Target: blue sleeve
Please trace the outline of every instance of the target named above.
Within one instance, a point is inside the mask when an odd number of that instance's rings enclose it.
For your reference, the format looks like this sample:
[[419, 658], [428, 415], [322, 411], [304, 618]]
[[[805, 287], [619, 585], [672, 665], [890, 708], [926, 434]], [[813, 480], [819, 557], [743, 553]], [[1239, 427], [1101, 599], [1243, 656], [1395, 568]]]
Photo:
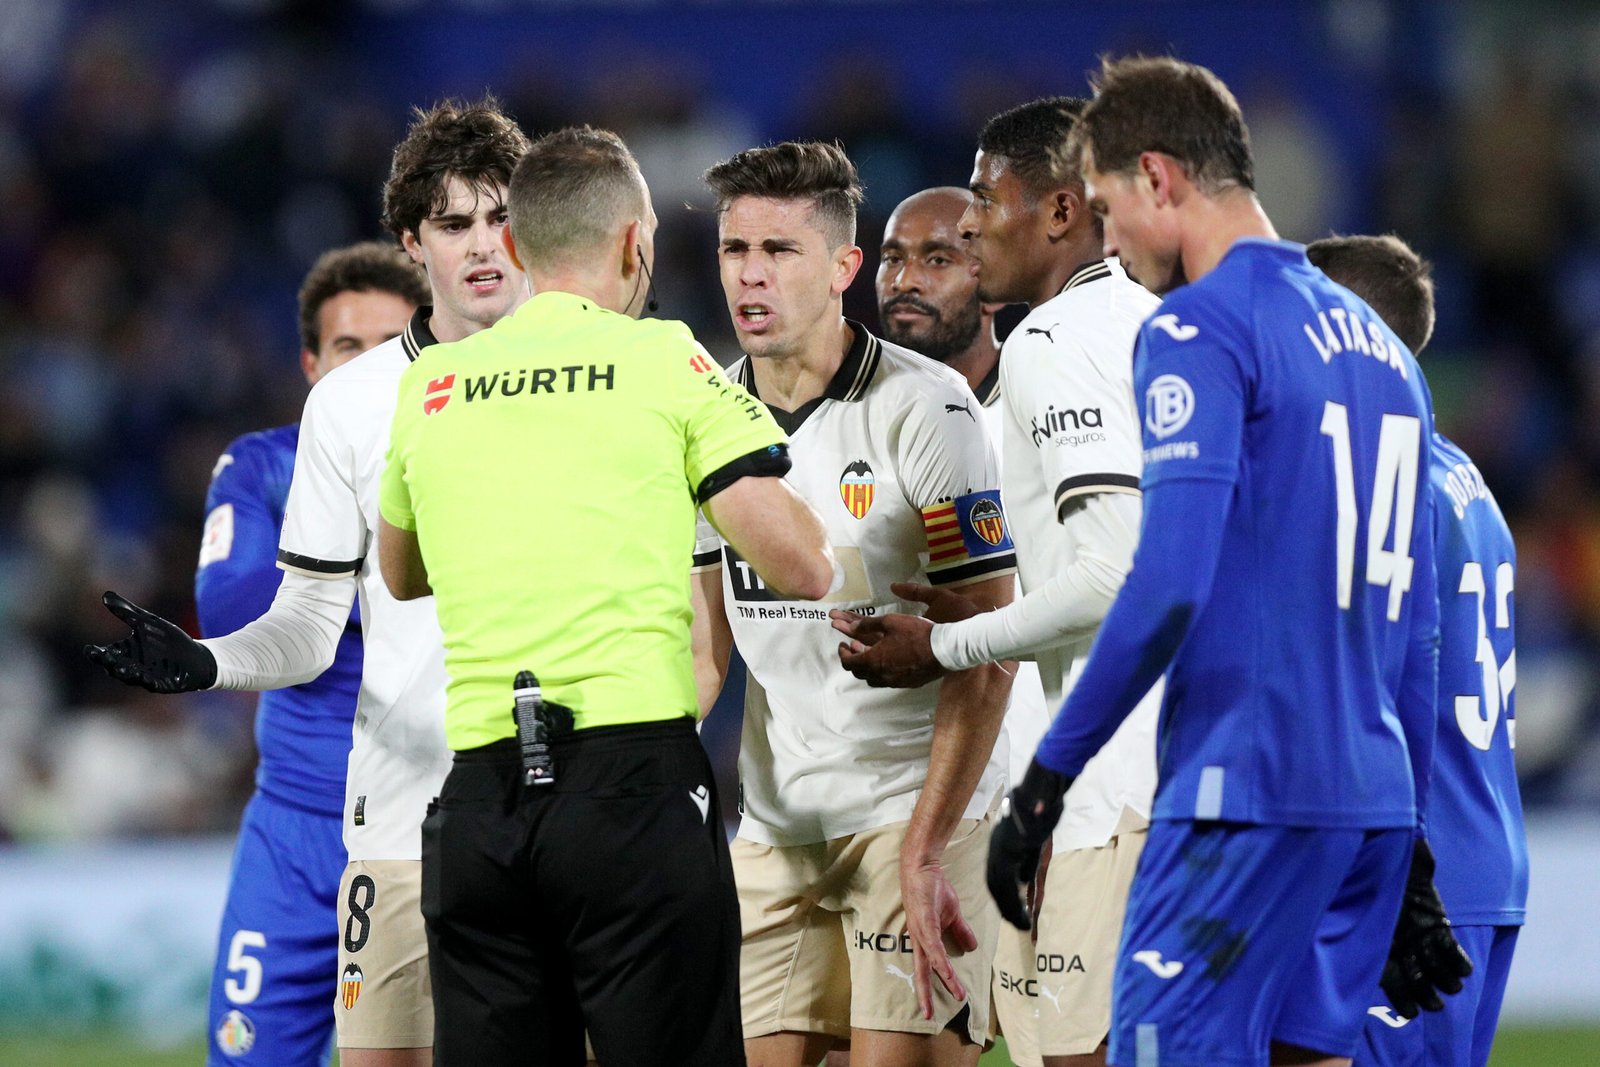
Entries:
[[1228, 323], [1192, 301], [1170, 300], [1141, 329], [1135, 350], [1135, 386], [1145, 405], [1142, 532], [1128, 577], [1101, 627], [1084, 670], [1038, 748], [1038, 761], [1061, 774], [1077, 775], [1164, 672], [1211, 593], [1238, 476], [1250, 382]]
[[267, 613], [283, 576], [275, 564], [281, 523], [281, 503], [276, 498], [273, 467], [260, 438], [246, 437], [235, 441], [219, 460], [208, 495], [206, 525], [195, 583], [196, 605], [202, 636], [215, 637], [231, 633]]
[[1232, 501], [1233, 486], [1218, 480], [1175, 480], [1146, 490], [1140, 540], [1128, 578], [1104, 621], [1083, 672], [1039, 746], [1036, 758], [1051, 771], [1076, 776], [1161, 676], [1187, 634], [1192, 621], [1209, 596], [1221, 550], [1224, 529]]
[[[1413, 537], [1413, 555], [1423, 557], [1415, 560], [1414, 569], [1412, 624], [1399, 692], [1396, 696], [1396, 712], [1406, 739], [1413, 776], [1418, 833], [1426, 835], [1426, 810], [1431, 781], [1435, 741], [1439, 723], [1437, 706], [1440, 635], [1440, 614], [1437, 573], [1437, 503], [1430, 483], [1423, 491], [1424, 517]], [[1426, 448], [1421, 461], [1424, 478], [1430, 463]]]

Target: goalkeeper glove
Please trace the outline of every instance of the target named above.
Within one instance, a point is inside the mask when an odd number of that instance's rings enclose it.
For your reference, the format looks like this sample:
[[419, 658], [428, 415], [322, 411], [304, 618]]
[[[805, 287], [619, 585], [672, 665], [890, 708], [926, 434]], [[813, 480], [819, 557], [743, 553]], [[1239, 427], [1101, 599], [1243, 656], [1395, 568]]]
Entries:
[[1047, 769], [1035, 759], [1030, 764], [1021, 782], [1004, 801], [998, 822], [990, 839], [987, 866], [987, 884], [1002, 916], [1018, 929], [1027, 930], [1032, 924], [1020, 888], [1033, 880], [1042, 850], [1063, 812], [1065, 795], [1074, 778]]
[[1454, 994], [1462, 990], [1462, 979], [1472, 973], [1473, 963], [1457, 942], [1434, 883], [1435, 861], [1426, 839], [1419, 837], [1415, 842], [1400, 914], [1380, 982], [1394, 1012], [1407, 1019], [1415, 1017], [1420, 1010], [1439, 1011], [1444, 1007], [1438, 993]]
[[104, 645], [86, 645], [84, 651], [86, 656], [114, 678], [126, 684], [139, 686], [155, 693], [180, 693], [210, 688], [217, 679], [216, 661], [211, 652], [174, 624], [130, 602], [118, 594], [109, 591], [101, 598], [107, 609], [130, 627], [131, 633], [121, 640]]

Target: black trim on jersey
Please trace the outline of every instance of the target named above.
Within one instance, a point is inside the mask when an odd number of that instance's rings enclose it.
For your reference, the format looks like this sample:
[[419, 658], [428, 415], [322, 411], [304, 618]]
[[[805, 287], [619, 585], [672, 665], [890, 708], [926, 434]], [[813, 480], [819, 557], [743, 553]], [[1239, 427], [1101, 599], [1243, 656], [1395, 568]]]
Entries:
[[359, 572], [364, 560], [360, 558], [349, 561], [328, 561], [287, 551], [281, 548], [277, 554], [277, 562], [283, 567], [320, 576], [335, 577], [353, 576]]
[[1092, 261], [1076, 268], [1063, 287], [1061, 292], [1065, 292], [1077, 286], [1106, 278], [1112, 277], [1112, 271], [1107, 261], [1102, 259]]
[[1138, 493], [1141, 489], [1140, 479], [1135, 476], [1112, 473], [1099, 473], [1069, 477], [1056, 487], [1055, 498], [1058, 522], [1069, 500], [1076, 497], [1097, 492], [1109, 492]]
[[401, 335], [403, 349], [409, 361], [414, 362], [420, 354], [422, 349], [438, 343], [428, 324], [433, 312], [432, 305], [422, 305], [417, 308]]
[[996, 363], [973, 390], [978, 399], [981, 407], [987, 408], [992, 406], [998, 402], [1000, 397], [999, 374], [999, 362], [997, 357]]
[[[874, 378], [881, 361], [881, 341], [857, 321], [845, 319], [853, 334], [851, 345], [822, 395], [808, 402], [790, 413], [767, 404], [768, 410], [785, 433], [792, 435], [825, 400], [836, 400], [844, 402], [858, 402], [864, 397]], [[737, 383], [758, 400], [751, 359], [747, 355]]]
[[720, 543], [717, 548], [704, 552], [695, 552], [692, 557], [692, 567], [696, 570], [720, 565], [722, 558]]
[[701, 505], [742, 478], [750, 476], [783, 477], [793, 466], [786, 443], [777, 443], [744, 455], [723, 466], [705, 477], [696, 490], [696, 501]]
[[1016, 569], [1016, 560], [1014, 552], [984, 556], [954, 567], [928, 572], [928, 578], [931, 585], [940, 586], [968, 581], [987, 576], [996, 576], [1000, 573], [1010, 573]]

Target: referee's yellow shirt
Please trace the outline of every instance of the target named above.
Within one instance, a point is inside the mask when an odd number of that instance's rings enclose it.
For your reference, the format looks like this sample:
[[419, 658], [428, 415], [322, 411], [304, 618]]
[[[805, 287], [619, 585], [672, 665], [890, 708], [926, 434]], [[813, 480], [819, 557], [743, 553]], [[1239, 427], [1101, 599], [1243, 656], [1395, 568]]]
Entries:
[[380, 497], [381, 514], [391, 525], [417, 533], [443, 632], [448, 673], [446, 736], [452, 750], [469, 749], [515, 735], [511, 694], [516, 673], [531, 669], [541, 681], [545, 700], [573, 708], [578, 729], [697, 715], [690, 642], [689, 573], [694, 546], [697, 487], [731, 462], [786, 441], [765, 407], [731, 382], [680, 321], [633, 320], [568, 293], [537, 294], [510, 317], [464, 340], [427, 347], [402, 377]]

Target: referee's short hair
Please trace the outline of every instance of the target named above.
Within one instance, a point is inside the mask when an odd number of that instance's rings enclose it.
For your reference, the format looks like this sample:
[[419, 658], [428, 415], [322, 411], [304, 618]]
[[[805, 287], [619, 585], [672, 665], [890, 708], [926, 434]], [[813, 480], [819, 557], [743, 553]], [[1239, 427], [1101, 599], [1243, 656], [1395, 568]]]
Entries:
[[383, 190], [383, 226], [399, 240], [407, 230], [415, 235], [421, 222], [446, 208], [449, 179], [454, 176], [476, 189], [508, 185], [515, 166], [529, 146], [528, 138], [490, 93], [474, 104], [448, 98], [428, 109], [414, 108], [412, 125], [393, 153], [390, 173]]
[[1431, 339], [1435, 321], [1434, 290], [1431, 265], [1396, 235], [1368, 236], [1333, 236], [1310, 243], [1306, 249], [1307, 258], [1330, 278], [1365, 300], [1416, 356]]
[[785, 142], [775, 145], [745, 150], [707, 170], [704, 178], [716, 197], [716, 211], [720, 216], [734, 200], [745, 197], [811, 201], [816, 226], [835, 246], [855, 243], [857, 210], [865, 198], [857, 170], [840, 145], [822, 142]]
[[327, 301], [345, 292], [384, 292], [393, 294], [415, 306], [427, 305], [431, 299], [429, 285], [424, 271], [391, 243], [368, 241], [326, 251], [317, 260], [303, 281], [298, 294], [299, 333], [302, 348], [315, 353], [321, 342], [319, 313]]
[[646, 200], [645, 183], [636, 161], [620, 137], [610, 131], [585, 126], [564, 128], [536, 140], [516, 168], [511, 180], [507, 209], [518, 256], [527, 267], [569, 263], [584, 257], [611, 235], [619, 223], [643, 218]]
[[980, 133], [978, 149], [986, 154], [1003, 157], [1031, 194], [1042, 195], [1064, 184], [1081, 184], [1081, 175], [1068, 161], [1065, 151], [1073, 127], [1088, 102], [1082, 98], [1058, 96], [1035, 100], [1000, 113], [991, 118]]
[[1090, 150], [1096, 170], [1108, 174], [1128, 173], [1136, 167], [1141, 153], [1154, 150], [1174, 158], [1202, 194], [1215, 195], [1233, 186], [1254, 191], [1254, 177], [1248, 130], [1236, 99], [1226, 85], [1209, 69], [1170, 57], [1135, 56], [1121, 59], [1103, 58], [1101, 72], [1094, 81], [1095, 94], [1074, 128], [1068, 152], [1080, 173], [1083, 150]]

